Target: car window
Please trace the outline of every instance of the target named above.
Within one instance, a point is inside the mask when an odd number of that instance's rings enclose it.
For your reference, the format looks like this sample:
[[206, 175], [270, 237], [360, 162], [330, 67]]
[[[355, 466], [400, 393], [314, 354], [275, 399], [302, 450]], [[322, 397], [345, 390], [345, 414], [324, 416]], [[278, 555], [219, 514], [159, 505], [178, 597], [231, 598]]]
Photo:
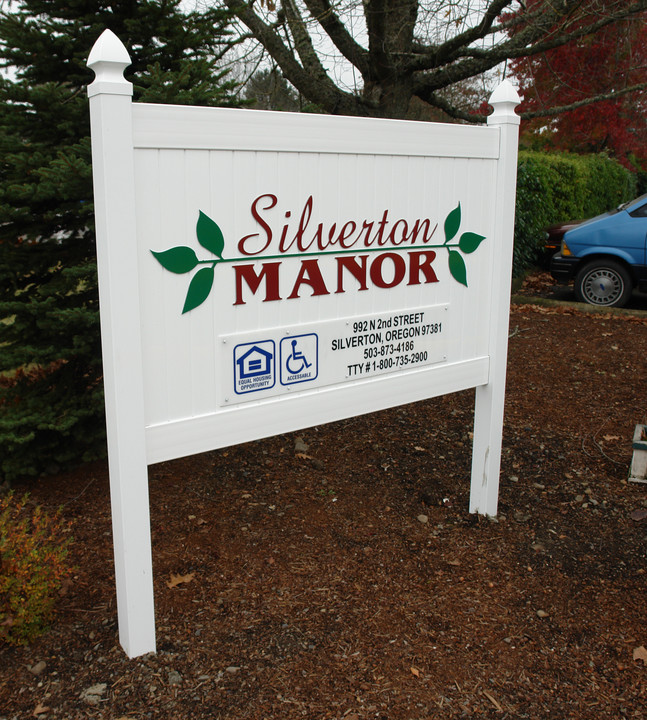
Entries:
[[647, 203], [645, 203], [639, 207], [634, 209], [629, 213], [631, 217], [638, 218], [647, 217]]

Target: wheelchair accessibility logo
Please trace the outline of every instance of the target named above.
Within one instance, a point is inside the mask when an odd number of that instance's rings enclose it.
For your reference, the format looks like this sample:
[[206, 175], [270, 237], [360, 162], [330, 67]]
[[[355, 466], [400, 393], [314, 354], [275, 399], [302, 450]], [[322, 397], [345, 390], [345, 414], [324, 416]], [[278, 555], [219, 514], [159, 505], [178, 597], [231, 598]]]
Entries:
[[283, 338], [280, 343], [280, 383], [285, 386], [315, 380], [318, 375], [318, 336], [314, 333]]

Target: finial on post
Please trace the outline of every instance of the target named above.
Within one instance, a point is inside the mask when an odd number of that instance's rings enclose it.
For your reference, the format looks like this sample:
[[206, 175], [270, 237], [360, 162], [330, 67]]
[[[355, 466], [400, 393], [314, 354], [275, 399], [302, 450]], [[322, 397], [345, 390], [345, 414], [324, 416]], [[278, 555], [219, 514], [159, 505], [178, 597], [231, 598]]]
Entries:
[[95, 72], [95, 80], [88, 88], [89, 97], [102, 93], [125, 95], [132, 95], [132, 84], [125, 79], [123, 75], [124, 69], [131, 64], [131, 59], [124, 45], [111, 30], [106, 29], [95, 43], [88, 58], [87, 65]]
[[520, 104], [521, 100], [515, 87], [510, 81], [506, 79], [494, 90], [489, 100], [489, 104], [493, 107], [494, 111], [487, 119], [488, 125], [497, 125], [505, 123], [520, 125], [520, 118], [514, 110]]

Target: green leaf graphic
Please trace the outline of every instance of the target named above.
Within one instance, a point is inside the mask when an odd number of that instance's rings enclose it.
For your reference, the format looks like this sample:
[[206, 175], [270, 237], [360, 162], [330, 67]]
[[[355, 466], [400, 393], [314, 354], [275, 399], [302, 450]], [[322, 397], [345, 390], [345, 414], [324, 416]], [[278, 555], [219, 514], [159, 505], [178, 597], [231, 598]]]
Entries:
[[199, 270], [192, 279], [188, 289], [182, 313], [183, 314], [197, 307], [205, 301], [209, 294], [213, 284], [215, 262], [214, 265], [209, 267], [205, 267]]
[[221, 259], [224, 246], [224, 238], [221, 229], [214, 221], [201, 211], [196, 226], [196, 234], [200, 245]]
[[459, 202], [458, 206], [448, 214], [444, 225], [445, 239], [445, 244], [449, 242], [457, 233], [461, 222], [461, 207]]
[[179, 246], [165, 251], [158, 252], [152, 251], [151, 252], [162, 266], [166, 269], [177, 274], [183, 274], [189, 272], [195, 268], [198, 263], [198, 260], [195, 253], [191, 248], [183, 246]]
[[468, 254], [474, 252], [485, 238], [485, 237], [476, 233], [466, 232], [461, 235], [459, 242], [459, 248], [463, 253]]
[[449, 250], [449, 269], [452, 276], [455, 280], [467, 287], [467, 274], [464, 260], [461, 254], [457, 251]]

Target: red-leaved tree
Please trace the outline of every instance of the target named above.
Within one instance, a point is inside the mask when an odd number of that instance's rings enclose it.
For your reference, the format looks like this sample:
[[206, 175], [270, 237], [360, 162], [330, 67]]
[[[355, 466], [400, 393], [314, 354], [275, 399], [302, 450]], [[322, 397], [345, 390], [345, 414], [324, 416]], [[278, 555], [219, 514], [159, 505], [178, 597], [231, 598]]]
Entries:
[[[647, 13], [643, 12], [565, 45], [513, 61], [510, 66], [519, 81], [523, 103], [520, 109], [526, 120], [523, 129], [524, 137], [547, 148], [580, 152], [595, 152], [608, 151], [625, 165], [647, 169], [647, 94], [644, 87], [647, 80]], [[577, 22], [585, 22], [588, 18], [580, 18]]]

